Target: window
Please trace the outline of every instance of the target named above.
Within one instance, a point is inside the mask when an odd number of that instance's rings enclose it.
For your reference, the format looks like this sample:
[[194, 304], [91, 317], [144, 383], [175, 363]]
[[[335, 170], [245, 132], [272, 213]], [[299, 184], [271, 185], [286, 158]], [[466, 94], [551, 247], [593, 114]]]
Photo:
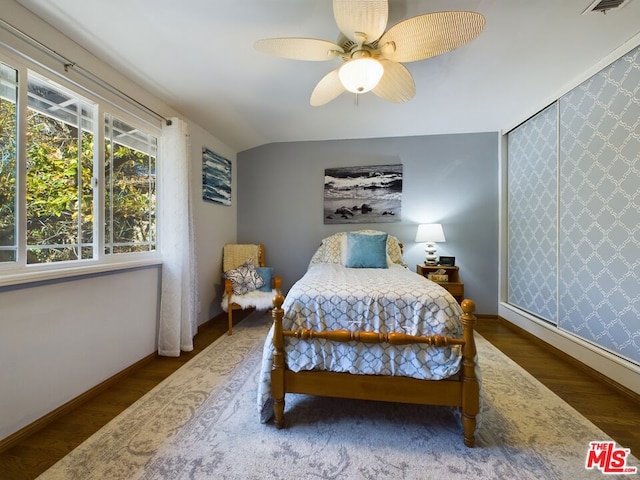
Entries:
[[92, 184], [93, 172], [94, 116], [95, 106], [30, 73], [28, 79], [28, 92], [26, 158], [26, 210], [27, 264], [87, 259], [93, 259], [93, 189]]
[[17, 194], [16, 189], [17, 149], [16, 145], [17, 133], [17, 114], [16, 110], [18, 86], [18, 74], [16, 70], [0, 62], [0, 262], [14, 262], [17, 256], [16, 211]]
[[105, 173], [106, 195], [105, 205], [106, 229], [105, 254], [146, 251], [155, 250], [155, 200], [156, 196], [155, 173], [156, 139], [152, 136], [140, 131], [109, 115], [105, 115]]
[[120, 255], [156, 251], [156, 170], [157, 138], [132, 121], [124, 120], [110, 112], [100, 113], [108, 108], [25, 68], [0, 63], [0, 268], [20, 268], [63, 263], [66, 267], [116, 258]]

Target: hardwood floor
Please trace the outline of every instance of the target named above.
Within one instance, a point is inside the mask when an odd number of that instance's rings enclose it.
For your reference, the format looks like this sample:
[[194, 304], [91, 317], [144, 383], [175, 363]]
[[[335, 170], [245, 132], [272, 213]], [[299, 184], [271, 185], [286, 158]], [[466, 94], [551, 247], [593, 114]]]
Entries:
[[[0, 480], [23, 480], [34, 479], [63, 457], [176, 370], [199, 353], [218, 338], [227, 333], [227, 318], [226, 313], [200, 326], [197, 334], [194, 339], [194, 351], [186, 353], [182, 353], [180, 357], [156, 357], [151, 361], [143, 365], [115, 384], [86, 402], [69, 414], [49, 424], [44, 428], [0, 454]], [[234, 324], [241, 320], [250, 312], [246, 311], [234, 312]]]
[[[220, 316], [201, 326], [194, 340], [194, 350], [178, 358], [158, 357], [138, 368], [109, 388], [89, 400], [67, 415], [51, 423], [39, 431], [0, 454], [0, 480], [19, 480], [35, 478], [81, 443], [164, 379], [226, 332], [226, 316]], [[499, 321], [482, 319], [478, 323], [478, 332], [609, 435], [620, 445], [631, 449], [634, 456], [640, 458], [640, 402], [622, 394], [611, 387], [522, 333], [506, 326]], [[234, 316], [234, 323], [241, 321], [248, 312], [236, 312]]]
[[[640, 399], [631, 392], [627, 395], [587, 371], [589, 367], [581, 366], [565, 354], [551, 347], [529, 334], [510, 324], [496, 320], [480, 320], [475, 330], [570, 405], [615, 440], [618, 445], [630, 449], [635, 458], [640, 458]], [[585, 455], [589, 447], [585, 445]]]

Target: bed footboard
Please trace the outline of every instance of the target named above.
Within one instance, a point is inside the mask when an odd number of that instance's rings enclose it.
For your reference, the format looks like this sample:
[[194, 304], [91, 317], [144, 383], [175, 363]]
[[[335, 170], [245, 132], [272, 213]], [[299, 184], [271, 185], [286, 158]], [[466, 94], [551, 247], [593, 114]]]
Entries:
[[[274, 297], [274, 306], [272, 313], [274, 324], [273, 344], [274, 348], [273, 366], [271, 374], [271, 388], [274, 401], [274, 422], [279, 429], [284, 427], [285, 396], [286, 392], [338, 397], [410, 403], [457, 406], [461, 408], [465, 445], [472, 447], [475, 441], [476, 416], [479, 410], [479, 386], [475, 371], [476, 349], [473, 332], [476, 319], [474, 315], [475, 305], [472, 300], [463, 300], [462, 307], [463, 338], [455, 338], [437, 335], [427, 336], [416, 336], [399, 333], [353, 332], [346, 330], [318, 331], [302, 328], [292, 331], [284, 330], [282, 326], [284, 297], [279, 293]], [[355, 375], [344, 373], [317, 371], [291, 372], [285, 366], [284, 337], [293, 337], [306, 340], [319, 338], [338, 342], [389, 343], [395, 345], [426, 344], [438, 347], [454, 345], [462, 345], [462, 370], [453, 378], [441, 380], [420, 380], [404, 377], [392, 377], [376, 375]]]

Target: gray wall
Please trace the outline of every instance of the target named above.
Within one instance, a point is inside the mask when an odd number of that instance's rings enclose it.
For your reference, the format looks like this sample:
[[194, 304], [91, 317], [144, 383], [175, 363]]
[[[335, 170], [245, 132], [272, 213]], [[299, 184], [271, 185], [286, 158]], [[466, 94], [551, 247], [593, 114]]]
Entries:
[[222, 252], [224, 244], [236, 242], [236, 234], [237, 204], [236, 197], [237, 191], [235, 178], [232, 178], [232, 206], [227, 206], [202, 200], [202, 148], [205, 147], [228, 159], [232, 164], [232, 172], [234, 172], [236, 163], [236, 152], [194, 123], [190, 121], [189, 129], [191, 148], [191, 173], [194, 227], [196, 267], [198, 282], [198, 324], [202, 324], [222, 312], [221, 304], [222, 292]]
[[[416, 264], [424, 261], [424, 245], [414, 243], [418, 223], [442, 223], [447, 243], [438, 244], [438, 254], [455, 256], [465, 288], [465, 297], [475, 300], [478, 314], [498, 314], [498, 156], [499, 136], [497, 132], [484, 133], [270, 144], [237, 153], [238, 242], [265, 243], [268, 264], [275, 267], [282, 278], [285, 293], [304, 273], [310, 258], [323, 238], [338, 231], [371, 228], [383, 230], [398, 237], [404, 244], [405, 261], [414, 272]], [[403, 186], [402, 221], [393, 223], [337, 225], [325, 225], [323, 219], [323, 185], [325, 168], [334, 167], [393, 164], [403, 163]]]

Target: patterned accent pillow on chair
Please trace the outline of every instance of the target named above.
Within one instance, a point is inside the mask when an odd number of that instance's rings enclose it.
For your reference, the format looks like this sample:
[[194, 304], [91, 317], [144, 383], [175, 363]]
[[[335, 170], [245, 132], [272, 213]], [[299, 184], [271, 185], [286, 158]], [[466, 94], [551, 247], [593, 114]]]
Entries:
[[261, 276], [257, 272], [251, 260], [248, 260], [237, 268], [224, 273], [224, 277], [232, 281], [232, 290], [234, 295], [243, 295], [264, 286], [265, 282]]

